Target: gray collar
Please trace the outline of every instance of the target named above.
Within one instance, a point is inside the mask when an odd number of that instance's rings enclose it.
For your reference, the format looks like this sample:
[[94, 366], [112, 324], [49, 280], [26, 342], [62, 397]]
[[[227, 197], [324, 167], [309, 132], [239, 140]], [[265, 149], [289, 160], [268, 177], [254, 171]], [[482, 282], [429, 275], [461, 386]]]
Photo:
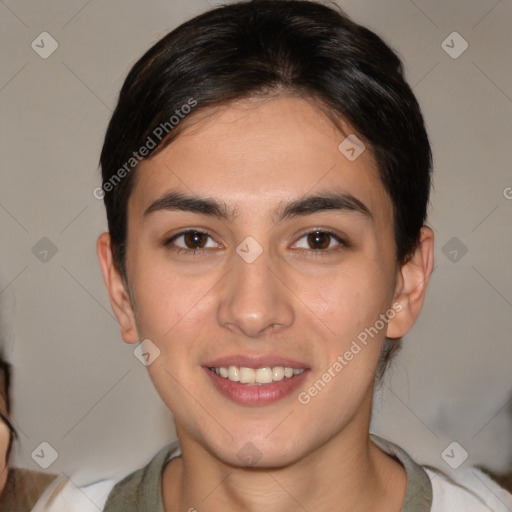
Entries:
[[[146, 466], [132, 473], [116, 484], [110, 493], [103, 512], [137, 512], [141, 511], [164, 512], [161, 487], [161, 476], [166, 463], [170, 460], [181, 455], [181, 449], [177, 439], [161, 449]], [[399, 461], [403, 466], [407, 475], [407, 485], [403, 505], [400, 512], [430, 512], [432, 503], [432, 488], [430, 480], [424, 469], [413, 461], [411, 457], [402, 449], [398, 446], [371, 433], [369, 438], [382, 450]]]
[[370, 434], [370, 438], [380, 449], [400, 462], [406, 471], [407, 479], [407, 485], [403, 505], [400, 512], [430, 512], [432, 504], [432, 487], [430, 479], [423, 467], [419, 465], [401, 448], [397, 445], [391, 442], [379, 437], [374, 434]]

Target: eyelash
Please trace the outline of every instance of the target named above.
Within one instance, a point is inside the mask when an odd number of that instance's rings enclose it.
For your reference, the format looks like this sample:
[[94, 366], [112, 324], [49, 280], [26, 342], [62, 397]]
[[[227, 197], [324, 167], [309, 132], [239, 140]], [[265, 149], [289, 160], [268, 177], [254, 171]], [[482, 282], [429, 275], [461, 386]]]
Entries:
[[[318, 233], [324, 234], [338, 242], [338, 247], [327, 249], [297, 249], [301, 251], [308, 251], [311, 257], [320, 257], [328, 255], [334, 251], [338, 251], [340, 248], [350, 248], [351, 246], [348, 242], [335, 233], [326, 230], [318, 229], [314, 229], [301, 235], [298, 240], [300, 240], [311, 234]], [[210, 249], [194, 249], [178, 247], [172, 247], [171, 244], [177, 239], [189, 233], [197, 233], [203, 235], [205, 235], [213, 240], [213, 237], [208, 233], [199, 229], [188, 229], [175, 234], [170, 238], [165, 240], [163, 244], [169, 250], [177, 254], [181, 254], [185, 253], [192, 256], [199, 255]]]

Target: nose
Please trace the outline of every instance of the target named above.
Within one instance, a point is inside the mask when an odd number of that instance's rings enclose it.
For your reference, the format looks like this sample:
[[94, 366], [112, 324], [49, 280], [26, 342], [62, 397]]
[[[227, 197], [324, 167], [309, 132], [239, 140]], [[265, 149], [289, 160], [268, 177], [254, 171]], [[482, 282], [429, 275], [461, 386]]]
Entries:
[[249, 263], [237, 254], [233, 255], [232, 269], [224, 281], [217, 312], [218, 322], [223, 326], [251, 338], [257, 338], [269, 333], [273, 333], [291, 326], [294, 321], [293, 292], [286, 284], [286, 279], [278, 273], [277, 265], [272, 265], [268, 253], [264, 252], [253, 262]]

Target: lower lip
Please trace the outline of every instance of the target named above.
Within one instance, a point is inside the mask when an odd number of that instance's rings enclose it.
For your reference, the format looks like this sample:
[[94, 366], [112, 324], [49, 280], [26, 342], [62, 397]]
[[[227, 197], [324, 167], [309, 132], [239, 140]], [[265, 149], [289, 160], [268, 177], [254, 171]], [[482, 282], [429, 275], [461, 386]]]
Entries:
[[263, 405], [271, 403], [290, 395], [302, 384], [308, 371], [307, 368], [300, 374], [290, 378], [286, 378], [281, 381], [260, 385], [241, 384], [238, 382], [234, 382], [226, 378], [219, 376], [207, 368], [203, 367], [209, 377], [218, 391], [226, 397], [235, 402], [246, 405]]

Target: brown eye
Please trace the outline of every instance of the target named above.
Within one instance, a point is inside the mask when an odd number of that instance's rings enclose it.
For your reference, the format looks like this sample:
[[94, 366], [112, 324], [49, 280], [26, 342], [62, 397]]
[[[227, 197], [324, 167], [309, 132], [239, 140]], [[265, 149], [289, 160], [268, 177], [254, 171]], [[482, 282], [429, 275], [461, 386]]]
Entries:
[[315, 231], [307, 235], [307, 241], [311, 248], [316, 250], [319, 249], [324, 249], [328, 248], [332, 237], [327, 233], [319, 231]]
[[202, 248], [206, 245], [208, 236], [204, 233], [196, 231], [189, 231], [183, 235], [183, 239], [185, 244], [187, 248], [192, 249], [198, 249]]
[[338, 235], [332, 232], [319, 229], [317, 229], [302, 235], [295, 244], [295, 248], [303, 249], [320, 254], [323, 253], [331, 253], [336, 250], [351, 247], [348, 243]]
[[217, 249], [220, 247], [208, 233], [194, 229], [190, 229], [179, 233], [178, 233], [169, 239], [165, 241], [163, 245], [173, 252], [183, 253], [190, 252], [191, 255], [201, 252], [208, 249]]

